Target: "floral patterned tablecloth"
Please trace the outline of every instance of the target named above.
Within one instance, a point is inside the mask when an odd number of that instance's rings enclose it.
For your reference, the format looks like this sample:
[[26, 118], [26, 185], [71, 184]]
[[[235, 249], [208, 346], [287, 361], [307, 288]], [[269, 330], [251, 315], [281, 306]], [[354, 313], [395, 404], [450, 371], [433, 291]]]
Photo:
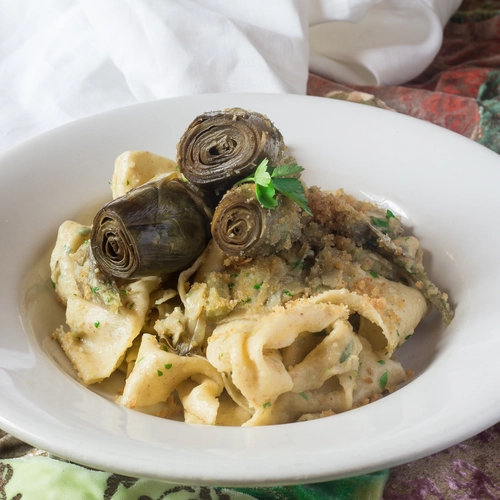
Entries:
[[[36, 450], [0, 430], [0, 500], [79, 500], [102, 499], [111, 500], [208, 499], [235, 500], [254, 497], [265, 500], [449, 500], [500, 500], [500, 423], [471, 438], [434, 455], [392, 469], [358, 477], [312, 485], [268, 488], [249, 488], [235, 489], [181, 486], [92, 470], [51, 457], [42, 450]], [[328, 98], [343, 99], [388, 109], [434, 123], [458, 133], [500, 154], [500, 0], [466, 0], [445, 28], [442, 49], [427, 70], [412, 82], [399, 87], [347, 87], [313, 74], [309, 77], [308, 94]]]

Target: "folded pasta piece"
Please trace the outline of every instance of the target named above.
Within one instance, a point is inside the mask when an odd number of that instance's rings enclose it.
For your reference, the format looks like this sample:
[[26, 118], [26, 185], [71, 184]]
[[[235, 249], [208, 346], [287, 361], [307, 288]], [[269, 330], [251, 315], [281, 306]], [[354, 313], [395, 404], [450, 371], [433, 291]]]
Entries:
[[115, 199], [125, 194], [133, 188], [146, 183], [159, 175], [170, 174], [172, 178], [182, 178], [174, 161], [168, 158], [147, 151], [133, 150], [131, 151], [126, 151], [116, 158], [111, 185], [113, 197]]
[[334, 324], [332, 329], [317, 346], [307, 353], [303, 360], [290, 368], [288, 372], [294, 383], [292, 392], [299, 393], [320, 388], [324, 382], [333, 376], [352, 371], [358, 368], [360, 353], [362, 349], [362, 345], [359, 339], [354, 333], [351, 325], [347, 320], [338, 319]]
[[385, 355], [385, 351], [373, 351], [369, 342], [361, 336], [360, 338], [363, 348], [359, 356], [360, 364], [357, 374], [356, 381], [356, 385], [353, 392], [353, 405], [358, 406], [366, 404], [381, 394], [385, 390], [392, 392], [403, 382], [407, 379], [407, 375], [401, 364]]
[[75, 278], [75, 255], [84, 243], [90, 236], [90, 227], [82, 225], [76, 222], [68, 220], [62, 223], [59, 228], [55, 245], [52, 251], [50, 260], [51, 278], [58, 300], [64, 305], [66, 305], [68, 298], [75, 295], [80, 296], [81, 294], [78, 284]]
[[305, 415], [329, 416], [352, 409], [352, 396], [355, 383], [356, 372], [353, 371], [329, 378], [320, 388], [312, 391], [294, 392], [287, 392], [282, 394], [271, 404], [263, 405], [256, 409], [252, 417], [242, 425], [246, 427], [253, 426], [272, 425], [295, 422]]
[[296, 392], [303, 387], [295, 386], [294, 390], [280, 395], [272, 404], [264, 405], [256, 409], [252, 417], [242, 425], [247, 426], [255, 426], [280, 424], [323, 417], [350, 410], [379, 398], [384, 391], [392, 392], [398, 385], [407, 379], [406, 372], [398, 362], [387, 357], [384, 352], [374, 352], [369, 342], [364, 337], [359, 337], [360, 349], [356, 358], [359, 362], [352, 371], [342, 373], [327, 380], [319, 388], [312, 390], [305, 390], [300, 393]]
[[70, 327], [67, 333], [61, 325], [54, 333], [83, 383], [87, 385], [102, 381], [110, 375], [122, 361], [125, 353], [141, 330], [150, 306], [150, 294], [160, 286], [161, 281], [159, 277], [146, 278], [131, 283], [120, 291], [113, 279], [99, 271], [94, 262], [88, 242], [90, 228], [72, 221], [66, 221], [60, 226], [56, 243], [51, 256], [51, 276], [57, 297], [66, 307], [66, 323]]
[[383, 350], [390, 356], [398, 346], [402, 345], [413, 333], [415, 328], [425, 315], [428, 309], [427, 301], [418, 289], [410, 287], [400, 283], [390, 281], [380, 276], [375, 279], [368, 278], [359, 281], [356, 288], [351, 291], [347, 289], [329, 290], [311, 297], [311, 301], [319, 303], [345, 304], [352, 313], [360, 314], [360, 322], [358, 334], [368, 340], [374, 350]]
[[[360, 348], [353, 332], [347, 322], [348, 310], [344, 306], [324, 303], [316, 304], [307, 299], [300, 299], [290, 303], [285, 307], [278, 307], [270, 314], [257, 316], [251, 319], [234, 319], [218, 325], [208, 340], [207, 360], [222, 373], [231, 374], [231, 381], [248, 402], [249, 407], [255, 409], [269, 406], [283, 393], [293, 390], [296, 380], [298, 393], [307, 382], [303, 378], [307, 372], [315, 372], [316, 380], [309, 383], [316, 386], [321, 384], [320, 380], [341, 372], [352, 370], [357, 364], [357, 353]], [[317, 358], [321, 358], [320, 352], [328, 358], [323, 360], [322, 368], [327, 371], [321, 375], [310, 366], [317, 361], [312, 353], [311, 358], [304, 361], [303, 370], [298, 366], [292, 376], [283, 363], [282, 356], [279, 350], [292, 344], [302, 332], [321, 332], [325, 329], [331, 331], [330, 344], [331, 354], [326, 355], [329, 347], [317, 349]], [[351, 351], [343, 361], [342, 354]]]
[[126, 303], [119, 307], [118, 311], [114, 312], [101, 305], [94, 303], [79, 296], [69, 297], [67, 301], [66, 320], [70, 330], [65, 332], [63, 326], [56, 330], [54, 335], [60, 343], [64, 351], [69, 358], [83, 383], [87, 385], [97, 383], [110, 376], [121, 363], [126, 352], [140, 332], [149, 308], [149, 294], [159, 287], [161, 280], [155, 277], [138, 280], [126, 286]]
[[126, 381], [123, 395], [116, 400], [119, 404], [133, 409], [153, 405], [159, 402], [166, 401], [172, 392], [176, 390], [184, 407], [185, 419], [187, 421], [211, 425], [215, 424], [219, 403], [217, 399], [224, 387], [220, 374], [203, 358], [196, 356], [181, 356], [164, 350], [154, 335], [144, 334], [134, 367]]

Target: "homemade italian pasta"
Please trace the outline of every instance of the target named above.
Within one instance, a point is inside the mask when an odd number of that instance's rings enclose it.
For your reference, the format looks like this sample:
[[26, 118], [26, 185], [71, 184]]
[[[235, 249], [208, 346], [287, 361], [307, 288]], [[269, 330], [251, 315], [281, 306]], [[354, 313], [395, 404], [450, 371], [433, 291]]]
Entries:
[[[213, 238], [207, 237], [202, 253], [192, 257], [190, 265], [175, 268], [175, 239], [162, 242], [163, 252], [173, 250], [167, 268], [141, 277], [114, 275], [96, 256], [96, 243], [100, 254], [120, 262], [124, 261], [117, 238], [127, 236], [127, 229], [120, 228], [120, 234], [104, 234], [92, 242], [96, 228], [67, 220], [61, 225], [51, 259], [52, 279], [57, 297], [66, 308], [66, 327], [61, 326], [53, 334], [74, 366], [78, 378], [86, 385], [96, 384], [119, 372], [123, 378], [123, 390], [115, 396], [117, 403], [136, 410], [191, 423], [253, 426], [294, 422], [333, 415], [373, 401], [408, 380], [408, 374], [392, 355], [413, 333], [433, 302], [448, 323], [453, 315], [447, 299], [427, 277], [422, 261], [422, 251], [415, 237], [404, 236], [400, 220], [389, 211], [356, 199], [340, 190], [330, 193], [316, 187], [303, 187], [304, 198], [295, 200], [278, 192], [272, 208], [260, 208], [258, 190], [239, 175], [238, 182], [246, 187], [214, 199], [193, 187], [185, 193], [184, 211], [192, 198], [194, 207], [211, 225]], [[174, 161], [145, 151], [125, 152], [117, 158], [112, 183], [113, 196], [127, 212], [129, 198], [137, 211], [137, 192], [144, 184], [161, 191], [164, 178], [185, 182]], [[158, 216], [148, 212], [148, 223], [136, 239], [138, 246], [146, 240], [153, 246], [166, 234], [178, 236], [169, 220], [161, 219], [161, 230], [156, 227]], [[287, 179], [298, 181], [293, 169], [283, 169], [285, 183], [276, 182], [277, 188], [289, 185]], [[200, 211], [200, 200], [206, 200], [208, 209]], [[254, 243], [258, 235], [264, 235], [264, 243]], [[228, 242], [219, 245], [216, 233]], [[238, 112], [235, 119], [245, 119], [246, 114]], [[224, 217], [223, 227], [213, 227]], [[249, 201], [256, 193], [258, 202]]]

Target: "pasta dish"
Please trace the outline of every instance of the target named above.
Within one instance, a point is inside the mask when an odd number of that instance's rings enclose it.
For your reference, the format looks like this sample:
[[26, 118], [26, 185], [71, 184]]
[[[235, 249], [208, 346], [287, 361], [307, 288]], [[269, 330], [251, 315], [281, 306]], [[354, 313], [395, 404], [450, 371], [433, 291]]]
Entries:
[[117, 372], [123, 375], [123, 388], [115, 399], [120, 405], [157, 416], [198, 424], [252, 426], [288, 423], [329, 416], [367, 404], [396, 389], [411, 376], [394, 357], [399, 347], [410, 338], [431, 307], [437, 308], [446, 325], [454, 318], [447, 296], [428, 278], [418, 238], [406, 233], [399, 216], [368, 201], [360, 200], [340, 189], [331, 192], [320, 186], [306, 186], [300, 177], [303, 170], [289, 154], [282, 134], [265, 115], [237, 108], [205, 113], [195, 118], [178, 142], [176, 161], [147, 151], [126, 151], [116, 159], [111, 184], [113, 199], [99, 210], [90, 226], [67, 220], [60, 226], [50, 262], [54, 291], [66, 310], [66, 322], [53, 333], [84, 385], [98, 384]]

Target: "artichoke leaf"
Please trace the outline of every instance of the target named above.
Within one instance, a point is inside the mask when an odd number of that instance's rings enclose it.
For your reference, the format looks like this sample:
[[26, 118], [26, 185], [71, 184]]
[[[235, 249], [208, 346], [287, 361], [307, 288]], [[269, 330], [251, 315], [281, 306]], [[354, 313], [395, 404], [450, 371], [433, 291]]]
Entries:
[[177, 163], [182, 174], [192, 183], [202, 188], [207, 188], [220, 194], [236, 182], [251, 174], [266, 157], [273, 166], [279, 163], [285, 148], [282, 134], [267, 117], [259, 113], [236, 108], [205, 113], [194, 119], [181, 138], [177, 147]]
[[152, 276], [163, 276], [186, 268], [203, 252], [209, 236], [209, 223], [211, 216], [211, 210], [195, 187], [177, 179], [173, 179], [167, 174], [135, 188], [101, 208], [94, 218], [91, 235], [91, 249], [99, 268], [105, 273], [120, 278], [128, 279]]

